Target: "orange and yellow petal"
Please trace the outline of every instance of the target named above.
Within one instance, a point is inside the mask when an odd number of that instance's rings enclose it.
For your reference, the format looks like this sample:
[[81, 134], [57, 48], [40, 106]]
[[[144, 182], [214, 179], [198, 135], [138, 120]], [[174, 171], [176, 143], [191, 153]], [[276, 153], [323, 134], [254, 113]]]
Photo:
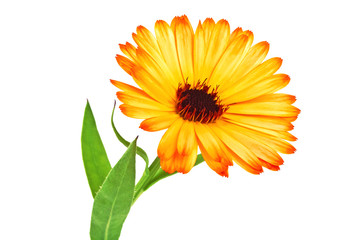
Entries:
[[157, 41], [153, 34], [146, 28], [142, 26], [138, 26], [136, 32], [138, 33], [133, 33], [132, 37], [137, 45], [148, 53], [153, 59], [159, 63], [163, 63], [163, 60], [160, 49], [157, 43]]
[[239, 141], [226, 131], [225, 131], [220, 127], [222, 123], [221, 121], [217, 121], [212, 127], [212, 129], [214, 132], [225, 145], [241, 159], [243, 160], [253, 168], [261, 172], [262, 171], [262, 167], [258, 160], [256, 155], [246, 146], [241, 142]]
[[169, 25], [164, 21], [160, 20], [158, 20], [155, 25], [155, 32], [157, 41], [164, 60], [173, 75], [178, 81], [179, 83], [184, 82], [184, 80], [182, 76], [178, 59], [177, 54], [175, 39], [174, 33], [173, 32]]
[[277, 152], [288, 154], [294, 153], [296, 150], [291, 144], [284, 140], [278, 137], [274, 136], [272, 136], [263, 132], [254, 130], [247, 128], [239, 126], [236, 126], [235, 123], [233, 127], [232, 125], [233, 131], [241, 131], [241, 133], [251, 137], [252, 138], [257, 141], [273, 149]]
[[158, 149], [158, 155], [160, 159], [161, 168], [165, 171], [169, 173], [178, 172], [185, 173], [189, 172], [194, 165], [196, 161], [197, 153], [197, 145], [195, 137], [194, 130], [190, 122], [188, 123], [179, 117], [169, 128], [165, 133], [162, 138], [159, 144]]
[[120, 67], [126, 72], [130, 75], [132, 75], [132, 69], [135, 65], [134, 62], [133, 62], [127, 58], [120, 55], [116, 55], [116, 59]]
[[124, 44], [119, 44], [120, 49], [130, 60], [135, 61], [136, 57], [136, 48], [131, 44], [127, 42], [126, 42], [125, 46]]
[[178, 17], [178, 19], [174, 25], [174, 29], [173, 29], [175, 37], [176, 46], [177, 54], [183, 78], [184, 79], [191, 83], [194, 81], [193, 76], [194, 71], [193, 68], [193, 52], [194, 32], [192, 27], [187, 17], [183, 15], [182, 17]]
[[118, 99], [125, 104], [127, 104], [136, 107], [150, 109], [160, 111], [169, 112], [174, 111], [175, 113], [175, 108], [164, 105], [150, 98], [148, 98], [138, 97], [130, 93], [122, 92], [118, 91], [116, 95], [117, 95]]
[[300, 110], [292, 105], [285, 102], [245, 102], [243, 103], [242, 103], [231, 105], [227, 112], [229, 113], [233, 113], [247, 115], [273, 116], [278, 117], [292, 117], [297, 116], [300, 112]]
[[223, 119], [230, 121], [237, 122], [242, 124], [246, 126], [251, 126], [270, 129], [274, 130], [285, 131], [289, 131], [293, 129], [294, 127], [290, 120], [286, 118], [279, 117], [265, 116], [253, 115], [255, 116], [249, 115], [234, 114], [226, 112], [223, 116]]
[[141, 122], [140, 127], [142, 129], [151, 132], [163, 130], [168, 128], [173, 124], [175, 120], [179, 118], [179, 116], [177, 113], [173, 112], [168, 112], [161, 115], [159, 116], [146, 119], [145, 120]]
[[242, 90], [247, 88], [257, 81], [261, 81], [269, 77], [275, 73], [280, 67], [282, 63], [282, 58], [271, 58], [253, 69], [249, 72], [243, 77], [233, 84], [233, 86], [222, 91], [220, 87], [219, 92], [223, 98], [223, 103], [228, 104], [236, 103], [239, 93]]
[[174, 98], [175, 92], [170, 91], [172, 90], [169, 85], [163, 86], [158, 84], [156, 79], [143, 68], [139, 66], [135, 66], [132, 70], [132, 75], [135, 82], [149, 95], [154, 99], [168, 106], [174, 106]]
[[225, 122], [221, 122], [220, 124], [219, 122], [219, 128], [220, 128], [225, 132], [231, 136], [253, 152], [257, 157], [259, 160], [259, 158], [264, 160], [271, 164], [278, 166], [282, 164], [283, 164], [283, 160], [279, 154], [273, 149], [259, 141], [254, 139], [252, 134], [249, 134], [249, 132], [244, 132], [243, 129], [235, 124]]
[[156, 61], [144, 50], [140, 48], [138, 48], [136, 52], [137, 61], [137, 65], [144, 69], [152, 78], [152, 81], [158, 86], [162, 88], [168, 93], [174, 93], [170, 95], [174, 100], [175, 98], [175, 93], [178, 86], [178, 80], [174, 78], [169, 69], [166, 65]]
[[214, 86], [221, 85], [224, 81], [228, 81], [229, 78], [238, 67], [239, 66], [244, 55], [244, 52], [246, 48], [247, 43], [249, 39], [246, 35], [242, 35], [239, 37], [232, 41], [226, 49], [214, 69], [211, 76], [209, 77], [208, 84]]
[[205, 45], [207, 45], [207, 50], [205, 56], [202, 75], [200, 76], [200, 80], [204, 80], [209, 77], [212, 73], [217, 63], [228, 45], [228, 43], [230, 36], [230, 28], [229, 23], [225, 20], [219, 20], [215, 25], [210, 37], [208, 41], [205, 39]]
[[205, 161], [209, 167], [222, 176], [228, 177], [228, 167], [233, 165], [230, 154], [226, 150], [223, 144], [218, 138], [211, 130], [209, 126], [201, 124], [195, 124], [195, 130], [198, 144], [201, 152]]
[[126, 114], [126, 116], [138, 119], [146, 119], [161, 116], [168, 113], [173, 113], [171, 112], [167, 112], [163, 111], [137, 107], [130, 105], [126, 104], [122, 104], [121, 106], [120, 104], [120, 109], [125, 116]]

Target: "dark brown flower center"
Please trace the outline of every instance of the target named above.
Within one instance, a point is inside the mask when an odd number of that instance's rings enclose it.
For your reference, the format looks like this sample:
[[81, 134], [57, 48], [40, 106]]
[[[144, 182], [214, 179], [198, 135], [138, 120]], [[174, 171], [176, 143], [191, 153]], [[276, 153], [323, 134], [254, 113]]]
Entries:
[[183, 85], [179, 85], [177, 92], [177, 96], [176, 111], [182, 118], [186, 120], [198, 122], [205, 123], [215, 122], [229, 107], [222, 105], [217, 93], [217, 88], [210, 91], [210, 87], [204, 82], [202, 83], [198, 82], [195, 87], [191, 87], [191, 85], [187, 83]]

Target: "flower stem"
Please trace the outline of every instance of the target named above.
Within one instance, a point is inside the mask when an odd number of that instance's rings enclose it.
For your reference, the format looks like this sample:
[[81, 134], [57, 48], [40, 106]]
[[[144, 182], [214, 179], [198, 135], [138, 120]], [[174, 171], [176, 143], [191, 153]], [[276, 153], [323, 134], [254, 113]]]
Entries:
[[144, 188], [152, 179], [160, 168], [160, 159], [157, 157], [150, 166], [149, 169], [149, 173], [147, 174], [144, 173], [143, 175], [137, 184], [136, 183], [135, 189], [132, 206], [135, 202], [145, 190], [145, 188]]

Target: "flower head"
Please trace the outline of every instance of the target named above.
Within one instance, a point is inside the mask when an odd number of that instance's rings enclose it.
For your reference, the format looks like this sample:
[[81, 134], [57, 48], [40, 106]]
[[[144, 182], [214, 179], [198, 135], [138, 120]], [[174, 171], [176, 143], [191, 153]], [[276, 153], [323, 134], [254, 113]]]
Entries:
[[239, 28], [230, 33], [229, 23], [225, 20], [221, 20], [216, 23], [209, 17], [203, 23], [199, 22], [195, 32], [186, 15], [173, 19], [170, 25], [160, 20], [155, 23], [155, 36], [143, 26], [139, 26], [133, 36], [137, 48], [129, 43], [119, 46], [125, 56], [116, 55], [117, 62], [134, 80], [140, 88], [112, 80], [110, 81], [122, 91], [117, 92], [118, 99], [124, 103], [119, 107], [125, 115], [133, 118], [144, 119], [139, 127], [149, 132], [167, 129], [158, 146], [158, 153], [162, 169], [169, 173], [177, 172], [188, 173], [194, 165], [199, 148], [208, 166], [222, 176], [228, 176], [228, 167], [233, 165], [233, 161], [249, 172], [255, 174], [262, 173], [263, 167], [277, 171], [284, 161], [278, 153], [295, 153], [295, 149], [289, 142], [297, 139], [287, 131], [294, 129], [292, 123], [301, 111], [292, 105], [295, 101], [294, 96], [276, 92], [286, 86], [291, 79], [285, 74], [275, 74], [282, 64], [281, 58], [271, 58], [264, 61], [269, 49], [268, 42], [259, 42], [253, 46], [253, 33]]

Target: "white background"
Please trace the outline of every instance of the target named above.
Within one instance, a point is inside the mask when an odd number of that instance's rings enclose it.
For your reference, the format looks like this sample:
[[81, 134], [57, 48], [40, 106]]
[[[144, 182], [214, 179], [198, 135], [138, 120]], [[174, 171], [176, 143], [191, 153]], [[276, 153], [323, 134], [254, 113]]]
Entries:
[[[116, 90], [109, 82], [110, 78], [132, 83], [131, 79], [116, 63], [114, 55], [120, 53], [118, 44], [128, 41], [138, 25], [143, 25], [152, 31], [156, 19], [162, 19], [170, 22], [175, 15], [187, 14], [194, 26], [209, 16], [216, 20], [227, 19], [234, 30], [237, 26], [254, 31], [256, 42], [267, 40], [270, 44], [269, 57], [279, 56], [285, 60], [280, 71], [289, 74], [292, 80], [284, 92], [296, 95], [298, 99], [295, 105], [302, 110], [293, 132], [299, 140], [293, 144], [299, 150], [293, 155], [284, 156], [285, 163], [279, 172], [266, 171], [259, 176], [250, 175], [238, 166], [231, 167], [229, 179], [220, 177], [203, 164], [186, 175], [177, 175], [159, 183], [141, 196], [132, 209], [122, 231], [121, 239], [277, 239], [360, 239], [359, 153], [360, 143], [359, 58], [360, 50], [358, 1], [230, 1], [226, 0], [188, 1], [119, 1], [26, 1], [2, 1], [0, 5], [0, 82], [0, 140], [0, 182], [1, 186], [0, 209], [0, 239], [89, 239], [89, 227], [93, 200], [88, 187], [81, 156], [80, 139], [82, 119], [87, 98], [90, 102], [110, 160], [113, 166], [125, 150], [113, 134], [110, 124], [110, 117]], [[149, 133], [138, 129], [140, 121], [127, 118], [117, 110], [115, 116], [117, 127], [126, 139], [131, 140], [140, 135], [138, 144], [147, 151], [151, 159], [155, 157], [157, 145], [163, 132]], [[144, 168], [142, 159], [138, 158], [138, 176]]]

